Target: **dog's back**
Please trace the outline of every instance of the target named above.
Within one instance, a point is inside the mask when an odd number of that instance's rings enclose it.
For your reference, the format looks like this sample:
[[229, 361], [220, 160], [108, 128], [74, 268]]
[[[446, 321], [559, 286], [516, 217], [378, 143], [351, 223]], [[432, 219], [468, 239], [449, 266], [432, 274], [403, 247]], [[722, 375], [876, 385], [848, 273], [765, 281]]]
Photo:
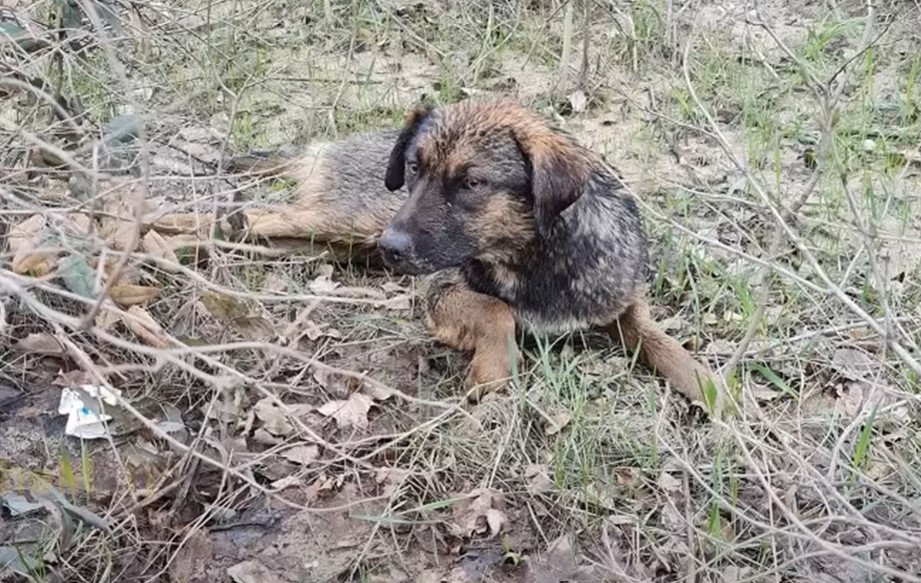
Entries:
[[384, 186], [384, 175], [390, 151], [398, 134], [397, 130], [381, 130], [351, 136], [342, 140], [317, 142], [308, 146], [302, 154], [255, 152], [233, 158], [227, 165], [227, 170], [285, 177], [295, 182], [292, 205], [267, 208], [252, 208], [245, 211], [247, 226], [252, 235], [269, 238], [277, 237], [313, 239], [324, 242], [354, 244], [372, 250], [386, 225], [405, 201], [407, 194], [404, 188], [392, 192]]

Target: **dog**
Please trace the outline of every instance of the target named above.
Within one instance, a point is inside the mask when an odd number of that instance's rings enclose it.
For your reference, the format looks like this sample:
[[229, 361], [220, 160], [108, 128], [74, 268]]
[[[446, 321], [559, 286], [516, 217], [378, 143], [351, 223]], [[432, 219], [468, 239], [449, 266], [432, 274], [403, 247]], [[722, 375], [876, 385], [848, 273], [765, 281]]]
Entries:
[[725, 390], [718, 377], [653, 322], [648, 301], [648, 244], [637, 204], [614, 169], [544, 117], [509, 99], [469, 99], [438, 107], [419, 105], [407, 111], [402, 128], [366, 133], [335, 142], [312, 145], [302, 156], [284, 159], [246, 156], [232, 160], [231, 168], [286, 176], [296, 183], [295, 202], [283, 207], [244, 210], [248, 235], [263, 238], [296, 238], [348, 244], [379, 252], [389, 269], [426, 278], [429, 286], [424, 295], [426, 328], [435, 339], [454, 349], [473, 353], [466, 382], [472, 402], [504, 384], [521, 358], [514, 339], [519, 326], [532, 334], [556, 334], [588, 328], [605, 330], [670, 382], [674, 389], [718, 415], [725, 405]]

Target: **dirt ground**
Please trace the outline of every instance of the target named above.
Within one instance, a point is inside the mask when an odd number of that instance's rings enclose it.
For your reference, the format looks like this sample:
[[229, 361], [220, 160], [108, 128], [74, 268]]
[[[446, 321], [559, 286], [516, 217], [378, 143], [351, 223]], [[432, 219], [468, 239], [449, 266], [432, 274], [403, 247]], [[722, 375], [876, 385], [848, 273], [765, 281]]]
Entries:
[[[921, 383], [921, 7], [915, 2], [621, 1], [187, 0], [152, 2], [0, 0], [0, 185], [5, 253], [0, 275], [0, 581], [273, 583], [366, 581], [435, 583], [616, 581], [825, 582], [921, 581], [921, 435], [918, 430]], [[223, 160], [252, 150], [301, 149], [313, 142], [398, 125], [407, 106], [490, 94], [514, 97], [555, 121], [615, 165], [640, 200], [653, 248], [655, 315], [668, 331], [725, 374], [745, 405], [737, 420], [710, 420], [609, 340], [593, 332], [525, 341], [525, 364], [514, 387], [469, 406], [461, 393], [467, 358], [425, 337], [415, 281], [316, 241], [231, 241], [222, 227], [242, 206], [288, 200], [291, 184], [224, 173]], [[64, 391], [89, 385], [118, 389], [102, 439], [74, 438], [58, 408]], [[165, 225], [157, 216], [200, 211], [201, 225]]]

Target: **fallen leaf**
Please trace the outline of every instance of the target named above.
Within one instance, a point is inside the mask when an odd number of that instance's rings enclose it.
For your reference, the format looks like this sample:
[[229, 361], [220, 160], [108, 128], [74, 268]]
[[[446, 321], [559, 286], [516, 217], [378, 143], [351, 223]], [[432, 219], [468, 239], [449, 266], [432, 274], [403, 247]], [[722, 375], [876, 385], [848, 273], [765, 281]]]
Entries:
[[370, 425], [367, 416], [373, 403], [372, 399], [361, 393], [354, 393], [346, 400], [337, 400], [331, 401], [320, 407], [317, 410], [320, 414], [335, 419], [338, 427], [342, 429], [353, 427], [361, 429], [365, 429]]
[[316, 272], [317, 274], [313, 281], [311, 281], [308, 287], [312, 293], [319, 294], [328, 294], [337, 288], [339, 284], [332, 281], [333, 267], [328, 264], [317, 265]]
[[572, 93], [567, 97], [574, 113], [580, 113], [586, 110], [588, 100], [584, 91], [578, 90]]
[[314, 445], [300, 445], [286, 450], [279, 455], [289, 461], [305, 466], [309, 465], [319, 457], [319, 448]]
[[39, 561], [34, 557], [22, 552], [22, 548], [4, 545], [0, 547], [0, 570], [0, 575], [6, 576], [3, 571], [8, 570], [26, 577], [31, 577], [39, 568]]
[[290, 435], [294, 432], [294, 428], [288, 420], [288, 413], [270, 397], [264, 397], [254, 404], [253, 410], [256, 416], [262, 423], [265, 430], [272, 435], [284, 437]]
[[109, 293], [110, 298], [116, 303], [123, 307], [127, 307], [148, 302], [155, 298], [160, 292], [159, 288], [150, 286], [134, 285], [115, 285], [110, 288]]
[[[13, 490], [10, 490], [0, 496], [0, 503], [8, 509], [13, 517], [24, 515], [37, 511], [43, 508], [42, 502], [23, 495]], [[26, 494], [30, 493], [26, 490]]]
[[279, 492], [290, 487], [295, 486], [301, 484], [302, 479], [295, 476], [287, 476], [271, 483], [270, 486], [273, 491]]
[[411, 474], [409, 470], [394, 468], [380, 468], [375, 475], [375, 480], [378, 485], [382, 486], [383, 494], [389, 497], [395, 490], [400, 487]]
[[533, 561], [529, 561], [527, 568], [528, 580], [537, 583], [592, 583], [605, 580], [597, 568], [592, 565], [579, 566], [572, 535], [564, 534], [552, 542], [547, 551]]
[[362, 384], [362, 390], [376, 401], [385, 401], [393, 397], [396, 393], [394, 390], [378, 382], [365, 380]]
[[836, 371], [851, 380], [866, 380], [868, 376], [872, 374], [877, 365], [865, 352], [854, 349], [842, 348], [836, 350], [832, 358], [832, 364]]
[[231, 296], [214, 292], [206, 292], [201, 295], [201, 301], [209, 312], [218, 320], [234, 326], [241, 332], [248, 337], [255, 340], [260, 340], [275, 334], [275, 328], [268, 320], [260, 315], [253, 313], [245, 303]]
[[43, 215], [35, 214], [24, 221], [12, 227], [7, 236], [9, 251], [12, 256], [11, 267], [14, 273], [21, 274], [33, 273], [37, 278], [50, 274], [56, 266], [57, 251], [42, 246], [41, 238], [47, 221]]
[[488, 534], [489, 538], [498, 535], [507, 520], [502, 508], [504, 499], [500, 493], [489, 489], [476, 489], [470, 493], [470, 497], [463, 500], [455, 505], [454, 512], [455, 520], [460, 529], [457, 534], [463, 537], [468, 537], [477, 534]]
[[548, 469], [546, 465], [540, 464], [530, 464], [525, 470], [525, 476], [528, 481], [528, 490], [533, 493], [538, 493], [550, 491], [555, 487], [548, 474]]
[[139, 210], [142, 217], [147, 205], [144, 199], [144, 192], [137, 181], [120, 177], [106, 180], [100, 184], [100, 191], [99, 198], [102, 202], [103, 212], [100, 221], [99, 235], [107, 241], [112, 249], [120, 251], [135, 251], [130, 248], [136, 232], [142, 226], [135, 218]]
[[165, 271], [172, 273], [178, 272], [179, 260], [170, 243], [158, 232], [154, 230], [149, 230], [142, 240], [142, 249], [149, 255], [164, 260], [167, 264], [157, 262], [157, 265]]
[[667, 472], [662, 472], [657, 482], [660, 488], [667, 492], [672, 493], [678, 492], [681, 488], [681, 482], [676, 478]]
[[128, 314], [121, 319], [128, 328], [144, 342], [153, 347], [160, 348], [167, 348], [170, 344], [165, 332], [156, 320], [143, 308], [137, 305], [134, 305], [127, 309]]
[[281, 443], [281, 440], [270, 433], [263, 427], [259, 427], [254, 433], [253, 436], [253, 440], [258, 443], [271, 446]]
[[95, 317], [94, 322], [97, 327], [107, 331], [116, 323], [122, 320], [121, 315], [116, 312], [114, 303], [112, 303], [110, 299], [106, 299]]
[[571, 415], [566, 412], [561, 412], [552, 416], [545, 426], [545, 433], [548, 435], [553, 435], [558, 433], [571, 421]]
[[45, 333], [32, 333], [21, 340], [15, 345], [15, 349], [19, 351], [48, 356], [61, 356], [65, 354], [65, 351], [61, 344], [52, 335]]
[[181, 548], [177, 551], [173, 560], [170, 565], [170, 570], [174, 580], [183, 583], [188, 583], [207, 580], [206, 571], [213, 557], [213, 545], [211, 537], [206, 530], [197, 529], [187, 537]]
[[254, 560], [252, 561], [245, 561], [232, 566], [227, 569], [227, 574], [236, 583], [284, 583], [286, 582], [260, 562]]

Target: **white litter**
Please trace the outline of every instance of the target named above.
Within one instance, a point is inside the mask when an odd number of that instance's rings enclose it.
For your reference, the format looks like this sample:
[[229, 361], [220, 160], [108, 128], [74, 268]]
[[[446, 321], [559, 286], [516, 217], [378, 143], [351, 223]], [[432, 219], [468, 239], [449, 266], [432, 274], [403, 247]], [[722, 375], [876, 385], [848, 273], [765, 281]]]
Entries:
[[[63, 388], [58, 410], [59, 414], [68, 415], [65, 431], [66, 434], [84, 439], [97, 439], [107, 437], [105, 422], [113, 420], [113, 416], [106, 414], [98, 415], [87, 406], [81, 393], [75, 390]], [[92, 385], [83, 385], [79, 388], [94, 399], [100, 399], [106, 407], [116, 407], [121, 394], [119, 390], [111, 391], [104, 387]]]

